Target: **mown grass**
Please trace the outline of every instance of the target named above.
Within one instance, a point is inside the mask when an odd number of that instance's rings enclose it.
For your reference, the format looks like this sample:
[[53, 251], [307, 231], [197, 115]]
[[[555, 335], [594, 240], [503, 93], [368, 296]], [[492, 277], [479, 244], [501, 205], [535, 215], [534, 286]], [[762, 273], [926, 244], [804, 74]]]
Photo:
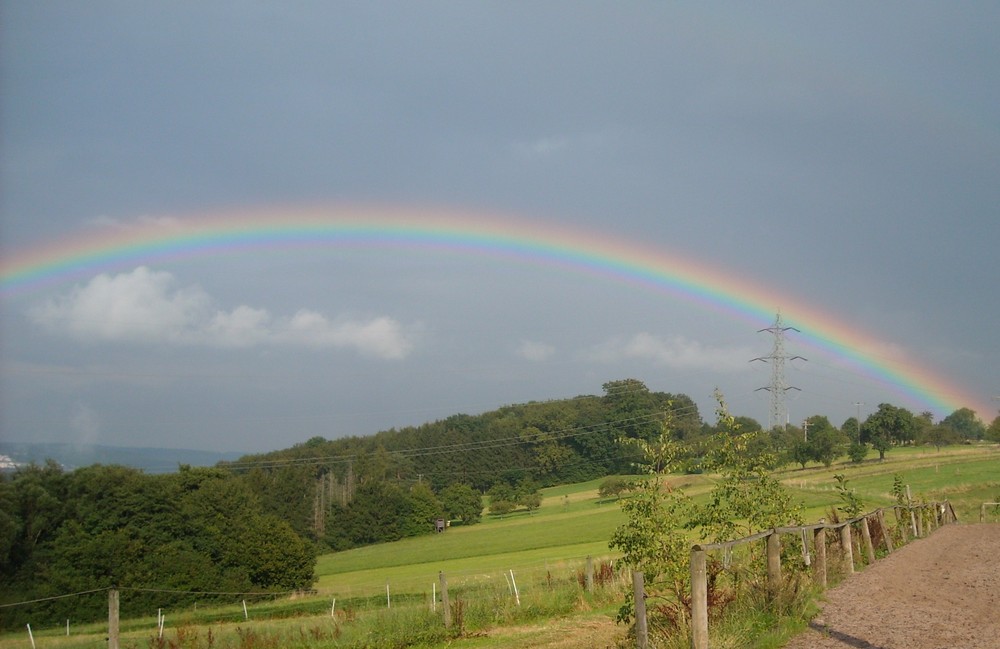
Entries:
[[[488, 515], [480, 525], [451, 527], [444, 533], [320, 556], [317, 562], [316, 596], [248, 604], [250, 620], [243, 620], [242, 604], [168, 612], [163, 643], [156, 638], [156, 610], [145, 617], [122, 621], [122, 647], [346, 647], [460, 646], [501, 648], [531, 646], [531, 638], [546, 636], [541, 620], [582, 616], [591, 626], [602, 620], [609, 626], [626, 587], [623, 580], [589, 596], [574, 582], [587, 557], [612, 558], [607, 544], [612, 532], [624, 519], [617, 502], [597, 497], [600, 480], [543, 490], [543, 504], [536, 513], [518, 512], [500, 519]], [[833, 475], [843, 473], [868, 510], [892, 503], [891, 489], [894, 474], [900, 474], [916, 500], [950, 499], [963, 523], [977, 521], [981, 502], [1000, 500], [1000, 447], [960, 446], [943, 449], [891, 449], [884, 463], [872, 458], [861, 464], [838, 463], [830, 467], [785, 468], [778, 476], [804, 506], [804, 520], [815, 521], [840, 504]], [[713, 627], [713, 639], [720, 646], [777, 646], [803, 625], [808, 613], [776, 618], [750, 606]], [[33, 629], [38, 647], [105, 647], [106, 624], [73, 625], [68, 639], [63, 628]], [[465, 602], [465, 638], [444, 634], [440, 611], [431, 612], [431, 594], [444, 571], [454, 598]], [[713, 476], [677, 476], [672, 482], [698, 503], [712, 486]], [[30, 646], [26, 632], [0, 635], [0, 649]], [[510, 571], [514, 572], [523, 606], [513, 603]], [[487, 630], [516, 625], [517, 632], [483, 634]], [[385, 606], [388, 582], [392, 609]], [[336, 598], [336, 615], [330, 614]]]
[[834, 478], [834, 474], [843, 474], [849, 481], [849, 485], [863, 501], [867, 510], [895, 503], [891, 491], [894, 475], [899, 474], [910, 489], [914, 501], [950, 500], [958, 513], [960, 522], [972, 522], [969, 513], [972, 507], [976, 508], [976, 521], [982, 492], [1000, 492], [1000, 457], [1000, 447], [978, 445], [949, 447], [939, 452], [925, 447], [892, 449], [884, 462], [870, 459], [860, 464], [839, 463], [829, 468], [813, 465], [804, 469], [785, 469], [780, 476], [785, 484], [806, 506], [806, 520], [816, 520], [832, 504], [839, 504]]

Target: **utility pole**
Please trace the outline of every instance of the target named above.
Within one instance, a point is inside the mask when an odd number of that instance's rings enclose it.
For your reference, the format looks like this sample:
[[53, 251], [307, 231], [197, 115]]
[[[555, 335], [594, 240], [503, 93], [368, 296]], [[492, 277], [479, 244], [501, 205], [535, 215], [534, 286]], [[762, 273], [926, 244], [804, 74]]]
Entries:
[[808, 443], [808, 429], [809, 423], [808, 419], [803, 421], [803, 428], [804, 442]]
[[789, 390], [801, 390], [797, 387], [787, 385], [784, 373], [784, 362], [798, 359], [807, 360], [801, 356], [796, 355], [790, 356], [784, 352], [784, 336], [787, 331], [800, 332], [797, 328], [789, 326], [783, 326], [780, 311], [776, 316], [774, 324], [770, 327], [759, 330], [758, 333], [767, 332], [775, 338], [771, 354], [753, 359], [749, 362], [757, 361], [768, 362], [772, 364], [771, 382], [769, 386], [759, 388], [755, 391], [765, 390], [770, 392], [771, 398], [768, 430], [786, 423], [788, 419], [788, 415], [784, 399], [785, 393]]
[[853, 404], [857, 407], [857, 428], [858, 440], [860, 443], [861, 413], [861, 407], [867, 404], [863, 402], [858, 401]]

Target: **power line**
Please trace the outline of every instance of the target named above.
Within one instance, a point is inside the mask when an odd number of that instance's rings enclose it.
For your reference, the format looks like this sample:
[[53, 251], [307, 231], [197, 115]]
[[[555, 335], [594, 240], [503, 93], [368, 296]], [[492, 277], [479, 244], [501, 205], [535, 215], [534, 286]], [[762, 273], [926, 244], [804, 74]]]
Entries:
[[90, 590], [67, 594], [40, 598], [32, 600], [5, 604], [0, 604], [0, 608], [6, 608], [26, 605], [43, 602], [74, 597], [101, 592], [106, 592], [109, 588], [100, 588], [96, 589]]

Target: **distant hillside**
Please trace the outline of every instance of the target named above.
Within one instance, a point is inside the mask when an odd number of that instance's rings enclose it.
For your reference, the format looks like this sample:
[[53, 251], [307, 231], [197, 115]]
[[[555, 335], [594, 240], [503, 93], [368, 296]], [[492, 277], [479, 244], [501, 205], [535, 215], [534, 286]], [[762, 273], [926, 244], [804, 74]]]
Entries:
[[169, 449], [47, 443], [16, 443], [0, 442], [0, 455], [6, 455], [16, 464], [43, 463], [50, 458], [68, 470], [95, 464], [120, 465], [136, 468], [149, 473], [166, 473], [176, 471], [179, 465], [202, 466], [213, 466], [221, 461], [233, 461], [243, 454], [232, 452], [225, 453], [184, 449]]

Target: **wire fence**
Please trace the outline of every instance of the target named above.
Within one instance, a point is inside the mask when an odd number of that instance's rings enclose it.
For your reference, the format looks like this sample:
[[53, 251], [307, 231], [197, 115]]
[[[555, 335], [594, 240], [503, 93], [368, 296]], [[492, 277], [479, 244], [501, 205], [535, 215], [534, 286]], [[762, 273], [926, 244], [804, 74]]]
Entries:
[[[166, 636], [189, 633], [192, 628], [226, 629], [273, 629], [274, 625], [300, 626], [311, 623], [311, 628], [346, 627], [373, 616], [394, 616], [401, 619], [416, 613], [438, 619], [441, 627], [474, 624], [470, 617], [475, 610], [492, 611], [483, 615], [518, 617], [517, 609], [546, 610], [546, 600], [578, 602], [583, 593], [605, 592], [609, 601], [615, 601], [626, 588], [631, 575], [610, 556], [600, 557], [574, 557], [556, 561], [522, 564], [505, 569], [481, 571], [428, 572], [426, 576], [406, 576], [400, 579], [310, 590], [245, 592], [220, 590], [200, 591], [153, 587], [132, 587], [102, 588], [1, 604], [0, 617], [17, 608], [20, 619], [29, 621], [0, 635], [0, 648], [12, 647], [28, 633], [33, 648], [37, 640], [59, 636], [73, 636], [85, 646], [93, 639], [104, 647], [108, 638], [125, 635], [142, 644], [154, 645]], [[46, 605], [56, 600], [75, 600], [84, 609], [93, 611], [96, 603], [108, 607], [108, 616], [74, 616], [69, 612], [55, 620]], [[191, 605], [179, 606], [169, 604], [177, 596], [197, 598]], [[74, 609], [72, 605], [60, 608], [61, 612]], [[140, 610], [135, 605], [137, 599], [143, 602]], [[111, 613], [113, 595], [116, 612]]]

